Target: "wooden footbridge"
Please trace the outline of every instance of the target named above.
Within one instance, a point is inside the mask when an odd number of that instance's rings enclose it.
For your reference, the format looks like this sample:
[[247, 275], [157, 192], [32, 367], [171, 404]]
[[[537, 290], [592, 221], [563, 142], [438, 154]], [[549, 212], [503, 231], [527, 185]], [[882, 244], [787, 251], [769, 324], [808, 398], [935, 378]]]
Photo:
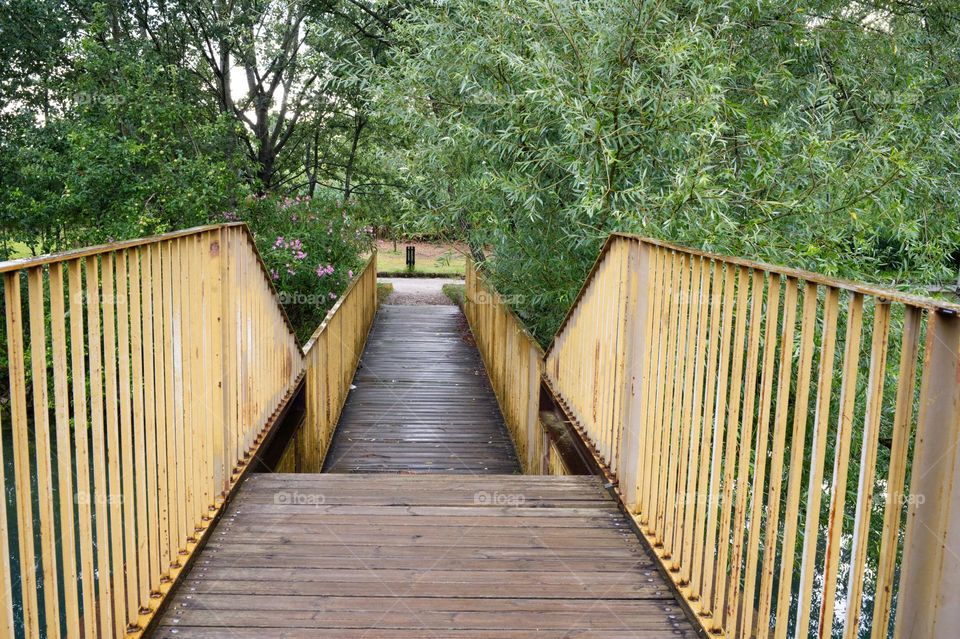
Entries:
[[298, 344], [245, 226], [234, 223], [2, 264], [7, 368], [0, 473], [7, 508], [0, 508], [0, 637], [326, 638], [675, 637], [955, 637], [960, 618], [960, 307], [626, 235], [611, 235], [556, 336], [544, 352], [473, 265], [467, 265], [465, 316], [453, 307], [377, 307], [375, 255], [305, 345]]

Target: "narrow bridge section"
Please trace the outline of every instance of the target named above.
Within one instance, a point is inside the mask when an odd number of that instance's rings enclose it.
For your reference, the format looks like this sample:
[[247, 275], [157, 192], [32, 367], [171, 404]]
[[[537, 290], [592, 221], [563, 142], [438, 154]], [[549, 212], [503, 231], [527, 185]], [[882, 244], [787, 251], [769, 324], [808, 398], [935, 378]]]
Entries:
[[620, 638], [695, 637], [670, 591], [610, 497], [596, 479], [587, 477], [320, 475], [273, 474], [248, 477], [190, 575], [178, 591], [155, 636], [165, 639], [261, 639], [265, 637], [348, 639], [367, 637], [398, 639], [449, 638], [615, 637]]
[[411, 306], [387, 305], [380, 308], [350, 394], [344, 407], [324, 469], [333, 473], [428, 472], [483, 474], [506, 474], [520, 472], [516, 456], [494, 395], [462, 314], [453, 306]]
[[694, 637], [695, 633], [667, 584], [599, 479], [591, 477], [519, 475], [517, 459], [497, 403], [464, 318], [454, 306], [384, 306], [379, 311], [327, 457], [326, 474], [265, 474], [246, 477], [196, 564], [178, 590], [155, 633], [160, 639], [361, 639], [419, 639], [431, 637], [470, 639]]

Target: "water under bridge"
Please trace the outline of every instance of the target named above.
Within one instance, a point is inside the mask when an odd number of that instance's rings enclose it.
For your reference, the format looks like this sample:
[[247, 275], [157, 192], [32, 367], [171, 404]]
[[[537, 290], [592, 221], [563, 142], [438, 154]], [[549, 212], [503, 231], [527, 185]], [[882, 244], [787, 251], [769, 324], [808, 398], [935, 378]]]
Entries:
[[379, 306], [375, 254], [305, 345], [298, 343], [245, 226], [228, 224], [2, 264], [9, 392], [0, 478], [9, 507], [0, 510], [0, 543], [10, 560], [0, 565], [0, 637], [326, 638], [523, 637], [952, 637], [960, 623], [960, 450], [960, 319], [953, 305], [626, 235], [611, 235], [556, 336], [544, 351], [474, 265], [468, 263], [464, 312], [452, 306]]

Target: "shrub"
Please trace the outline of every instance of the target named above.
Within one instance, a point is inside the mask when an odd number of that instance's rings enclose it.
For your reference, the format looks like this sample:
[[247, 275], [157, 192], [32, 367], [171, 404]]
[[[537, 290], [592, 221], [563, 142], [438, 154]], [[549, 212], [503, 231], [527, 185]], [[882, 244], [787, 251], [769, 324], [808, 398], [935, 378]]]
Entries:
[[248, 224], [282, 302], [301, 342], [305, 343], [341, 294], [345, 291], [353, 277], [358, 276], [365, 263], [364, 254], [371, 250], [372, 238], [369, 228], [361, 227], [350, 206], [331, 199], [301, 197], [287, 198], [259, 196], [247, 199], [238, 210], [223, 213], [227, 221], [243, 221]]

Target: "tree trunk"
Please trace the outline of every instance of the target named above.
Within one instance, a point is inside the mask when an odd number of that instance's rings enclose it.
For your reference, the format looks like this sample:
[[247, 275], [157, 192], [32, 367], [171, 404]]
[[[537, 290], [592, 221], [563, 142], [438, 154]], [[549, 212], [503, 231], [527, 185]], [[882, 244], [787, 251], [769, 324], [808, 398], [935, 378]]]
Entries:
[[355, 166], [357, 150], [362, 130], [366, 123], [366, 119], [357, 112], [354, 117], [355, 124], [350, 151], [345, 169], [343, 190], [344, 194], [343, 200], [345, 202], [349, 201], [352, 191], [352, 179]]

